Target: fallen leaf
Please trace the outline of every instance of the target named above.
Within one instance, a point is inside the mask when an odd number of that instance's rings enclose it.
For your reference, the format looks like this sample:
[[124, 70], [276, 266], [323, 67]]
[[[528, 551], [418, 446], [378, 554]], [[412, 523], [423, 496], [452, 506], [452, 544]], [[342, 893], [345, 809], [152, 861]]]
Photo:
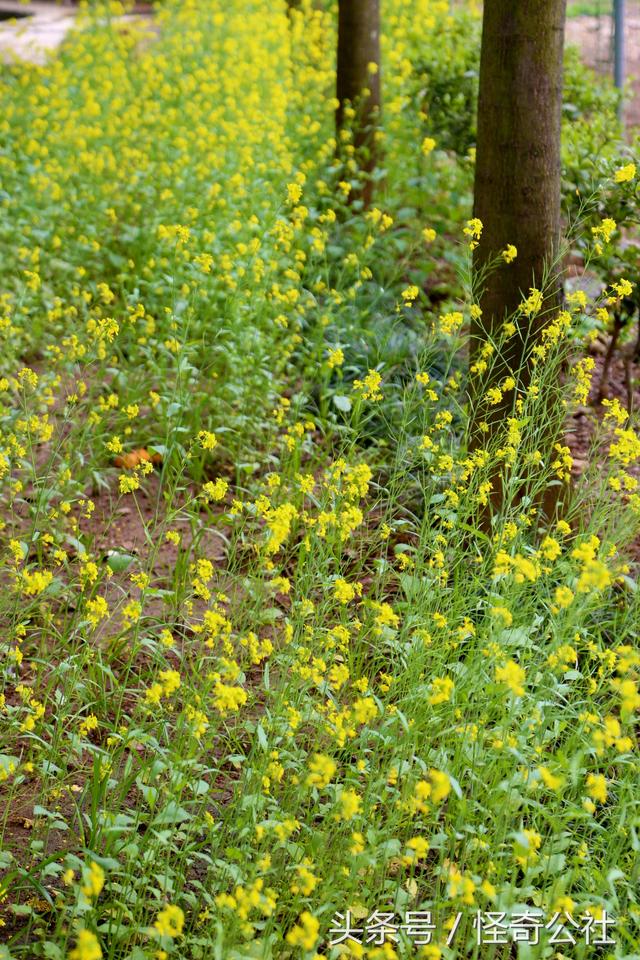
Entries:
[[158, 466], [162, 461], [162, 456], [158, 453], [151, 453], [145, 448], [139, 448], [115, 457], [114, 462], [116, 467], [128, 469], [133, 469], [143, 462], [150, 462]]

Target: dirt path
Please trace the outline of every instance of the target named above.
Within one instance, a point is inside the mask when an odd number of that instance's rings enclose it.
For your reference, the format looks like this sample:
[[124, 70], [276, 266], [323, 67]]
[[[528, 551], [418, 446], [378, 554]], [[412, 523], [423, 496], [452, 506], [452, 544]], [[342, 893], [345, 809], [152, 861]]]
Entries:
[[[49, 56], [60, 47], [75, 25], [77, 12], [76, 6], [68, 2], [56, 2], [41, 0], [31, 0], [25, 3], [21, 0], [0, 0], [0, 62], [13, 63], [16, 59], [39, 64], [44, 64]], [[143, 16], [149, 17], [152, 12], [152, 6], [148, 3], [136, 3], [132, 11], [124, 16], [115, 18], [117, 22], [125, 23]]]
[[[567, 43], [577, 45], [585, 62], [601, 73], [613, 75], [613, 21], [611, 16], [603, 15], [599, 17], [585, 16], [567, 18], [566, 33]], [[640, 127], [640, 0], [627, 0], [625, 37], [626, 57], [625, 71], [629, 87], [629, 94], [625, 108], [625, 119], [629, 127]]]

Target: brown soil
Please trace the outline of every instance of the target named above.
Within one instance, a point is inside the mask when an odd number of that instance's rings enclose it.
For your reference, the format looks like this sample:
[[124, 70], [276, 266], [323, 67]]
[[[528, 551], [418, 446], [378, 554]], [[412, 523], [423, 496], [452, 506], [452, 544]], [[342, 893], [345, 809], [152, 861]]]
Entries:
[[[593, 444], [606, 409], [602, 406], [601, 399], [617, 399], [623, 408], [637, 417], [640, 407], [640, 364], [633, 359], [633, 350], [637, 328], [634, 324], [631, 341], [617, 348], [611, 360], [607, 378], [603, 380], [605, 357], [610, 341], [610, 335], [601, 335], [588, 352], [595, 362], [588, 405], [577, 409], [570, 418], [565, 428], [565, 442], [569, 446], [573, 460], [572, 473], [575, 479], [588, 470], [595, 460], [599, 463], [604, 456], [603, 448], [594, 449]], [[640, 533], [636, 530], [630, 543], [625, 549], [625, 553], [634, 564], [640, 564]], [[628, 472], [640, 477], [636, 468], [630, 467]]]
[[[602, 74], [613, 76], [613, 21], [611, 16], [603, 15], [598, 17], [587, 16], [569, 17], [566, 24], [566, 40], [580, 49], [584, 61]], [[625, 51], [626, 57], [625, 72], [629, 86], [629, 93], [625, 108], [625, 120], [628, 126], [635, 127], [640, 126], [640, 0], [627, 0], [625, 38]]]

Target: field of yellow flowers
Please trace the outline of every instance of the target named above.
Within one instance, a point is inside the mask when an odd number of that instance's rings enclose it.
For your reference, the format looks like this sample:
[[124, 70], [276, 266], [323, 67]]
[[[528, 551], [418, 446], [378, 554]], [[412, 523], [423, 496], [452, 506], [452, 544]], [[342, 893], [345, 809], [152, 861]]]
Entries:
[[[383, 34], [385, 172], [368, 212], [347, 203], [358, 176], [355, 161], [337, 162], [333, 126], [335, 19], [331, 5], [240, 0], [165, 0], [152, 20], [122, 20], [119, 2], [95, 4], [59, 53], [46, 64], [5, 67], [0, 88], [0, 584], [0, 958], [273, 960], [640, 957], [640, 800], [638, 755], [640, 602], [636, 569], [624, 556], [639, 530], [638, 436], [618, 399], [605, 404], [591, 459], [576, 482], [564, 519], [541, 525], [535, 499], [519, 496], [523, 474], [566, 487], [573, 461], [563, 442], [546, 458], [545, 400], [553, 390], [569, 412], [587, 400], [593, 361], [578, 345], [627, 293], [633, 278], [617, 278], [595, 305], [576, 289], [540, 344], [533, 380], [495, 447], [467, 451], [465, 336], [475, 308], [469, 248], [482, 233], [470, 213], [469, 156], [453, 161], [430, 135], [414, 87], [420, 51], [444, 43], [449, 4], [440, 0], [389, 0]], [[635, 165], [623, 149], [600, 169], [608, 190], [631, 199], [637, 180]], [[506, 503], [489, 536], [476, 527], [497, 466], [505, 479]], [[606, 210], [586, 233], [590, 256], [603, 256], [620, 235]], [[442, 292], [441, 277], [458, 277], [455, 297]], [[532, 316], [540, 306], [533, 290], [521, 310]], [[475, 364], [489, 366], [495, 345], [487, 344]]]

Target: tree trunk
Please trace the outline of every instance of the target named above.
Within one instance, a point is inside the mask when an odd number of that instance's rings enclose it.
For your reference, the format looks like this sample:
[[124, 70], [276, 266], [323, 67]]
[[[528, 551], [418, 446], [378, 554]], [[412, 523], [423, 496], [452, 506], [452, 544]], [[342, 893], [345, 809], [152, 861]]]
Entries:
[[[372, 174], [376, 166], [377, 155], [376, 130], [379, 121], [381, 104], [380, 81], [380, 23], [379, 0], [339, 0], [338, 9], [339, 17], [338, 26], [337, 73], [336, 95], [338, 102], [336, 114], [336, 123], [339, 152], [341, 143], [340, 134], [344, 128], [352, 129], [356, 160], [366, 179], [361, 196], [366, 207], [370, 204], [373, 192]], [[356, 110], [356, 115], [352, 122], [348, 122], [344, 112], [348, 104]]]
[[[544, 326], [556, 313], [561, 301], [560, 268], [558, 262], [560, 230], [560, 152], [563, 48], [566, 0], [484, 0], [479, 92], [474, 214], [483, 224], [482, 236], [474, 254], [474, 272], [480, 286], [482, 316], [471, 324], [471, 363], [487, 338], [500, 330], [507, 316], [514, 314], [533, 286], [544, 293], [543, 308], [531, 318], [521, 315], [514, 319], [516, 334], [507, 340], [489, 376], [471, 376], [471, 446], [484, 445], [498, 433], [513, 406], [513, 391], [488, 411], [482, 411], [478, 400], [489, 387], [497, 386], [505, 375], [513, 375], [519, 388], [527, 387], [531, 376], [530, 351]], [[510, 243], [517, 248], [517, 258], [509, 264], [503, 260], [483, 278], [484, 270]], [[503, 500], [499, 482], [494, 478], [493, 507], [498, 509]], [[478, 428], [481, 421], [489, 424], [488, 434]]]

